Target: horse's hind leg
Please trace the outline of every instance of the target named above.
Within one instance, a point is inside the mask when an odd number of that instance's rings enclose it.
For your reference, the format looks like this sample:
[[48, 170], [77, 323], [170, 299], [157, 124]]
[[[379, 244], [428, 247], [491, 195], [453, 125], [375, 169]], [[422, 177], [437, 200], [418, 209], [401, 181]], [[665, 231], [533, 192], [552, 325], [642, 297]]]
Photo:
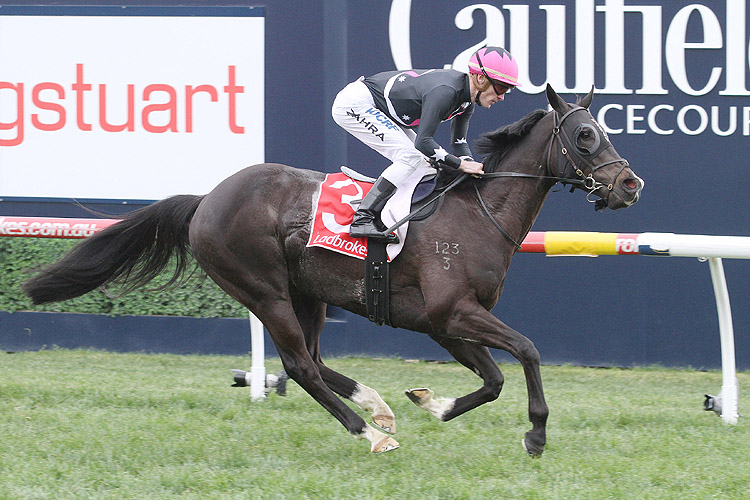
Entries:
[[[284, 268], [272, 262], [260, 263], [258, 258], [248, 267], [248, 263], [232, 257], [230, 252], [222, 252], [221, 258], [212, 255], [212, 261], [201, 259], [200, 253], [196, 257], [204, 269], [221, 288], [253, 312], [265, 325], [281, 358], [284, 368], [289, 376], [322, 406], [332, 414], [357, 439], [367, 439], [371, 445], [371, 451], [377, 453], [398, 448], [398, 443], [392, 438], [370, 426], [340, 399], [324, 382], [318, 367], [307, 348], [304, 334], [289, 297], [288, 278]], [[278, 260], [283, 263], [283, 256]]]
[[476, 391], [459, 398], [435, 398], [433, 392], [426, 388], [406, 390], [406, 395], [416, 404], [427, 411], [440, 420], [447, 421], [483, 404], [497, 399], [501, 391], [504, 380], [502, 373], [486, 347], [461, 340], [442, 337], [433, 338], [443, 347], [458, 361], [481, 377], [483, 381], [482, 387]]
[[279, 301], [271, 304], [265, 304], [254, 312], [267, 328], [281, 358], [284, 368], [290, 377], [345, 426], [350, 433], [360, 439], [367, 439], [370, 443], [372, 452], [378, 453], [394, 449], [399, 446], [395, 440], [370, 426], [358, 415], [339, 399], [323, 380], [319, 369], [306, 347], [303, 333], [289, 303]]
[[333, 370], [323, 363], [320, 352], [319, 343], [320, 335], [325, 322], [326, 304], [300, 294], [292, 294], [292, 301], [297, 318], [304, 333], [307, 348], [318, 369], [323, 380], [329, 388], [339, 395], [350, 400], [364, 410], [370, 413], [374, 424], [388, 433], [395, 433], [395, 416], [390, 408], [375, 390], [351, 379]]

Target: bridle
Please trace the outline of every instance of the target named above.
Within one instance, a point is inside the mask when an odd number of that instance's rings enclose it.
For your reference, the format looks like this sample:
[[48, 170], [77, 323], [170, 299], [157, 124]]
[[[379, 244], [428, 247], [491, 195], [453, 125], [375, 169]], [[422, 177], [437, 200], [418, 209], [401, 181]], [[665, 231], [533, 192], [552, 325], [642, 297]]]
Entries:
[[[570, 180], [560, 180], [564, 184], [582, 185], [584, 190], [588, 190], [587, 201], [594, 202], [588, 197], [599, 189], [605, 187], [608, 191], [612, 191], [619, 176], [630, 163], [615, 153], [616, 159], [595, 165], [591, 162], [608, 150], [614, 151], [614, 147], [609, 141], [604, 130], [598, 128], [596, 122], [592, 124], [581, 122], [573, 129], [572, 140], [569, 133], [571, 127], [565, 127], [565, 120], [577, 112], [589, 113], [585, 107], [575, 106], [561, 116], [555, 110], [554, 119], [553, 138], [549, 145], [546, 162], [548, 173], [550, 169], [550, 160], [555, 142], [559, 140], [561, 155], [558, 159], [558, 166], [557, 170], [559, 177], [570, 179], [566, 174], [571, 169], [582, 183], [574, 182]], [[621, 167], [608, 184], [601, 183], [595, 180], [593, 175], [598, 169], [616, 163], [622, 163]], [[585, 130], [593, 133], [594, 143], [592, 147], [586, 147], [578, 143], [578, 139]]]
[[[591, 163], [604, 152], [614, 148], [603, 130], [589, 123], [566, 124], [566, 120], [577, 112], [588, 112], [587, 108], [575, 106], [564, 114], [554, 111], [554, 125], [546, 156], [545, 165], [539, 165], [544, 168], [548, 175], [540, 175], [515, 172], [492, 172], [479, 175], [479, 179], [486, 179], [507, 177], [514, 178], [531, 178], [552, 180], [588, 191], [587, 200], [595, 204], [595, 209], [603, 209], [608, 205], [604, 199], [594, 200], [590, 199], [591, 195], [602, 188], [612, 191], [619, 176], [630, 163], [615, 153], [616, 159], [596, 165]], [[599, 168], [621, 162], [621, 167], [607, 185], [598, 181], [592, 176]], [[490, 219], [503, 235], [519, 249], [521, 245], [512, 238], [499, 224], [492, 215], [485, 203], [475, 181], [474, 189], [481, 206]], [[584, 131], [592, 132], [595, 144], [587, 148], [578, 142]], [[561, 154], [558, 159], [555, 175], [550, 175], [551, 167], [550, 163], [556, 142]]]

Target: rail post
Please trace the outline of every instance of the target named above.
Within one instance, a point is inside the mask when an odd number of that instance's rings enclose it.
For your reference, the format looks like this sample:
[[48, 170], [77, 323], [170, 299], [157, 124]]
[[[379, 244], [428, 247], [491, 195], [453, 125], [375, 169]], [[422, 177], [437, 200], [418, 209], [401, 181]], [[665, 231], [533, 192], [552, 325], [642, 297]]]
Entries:
[[251, 362], [250, 379], [251, 399], [255, 402], [265, 399], [266, 377], [266, 370], [264, 364], [264, 327], [261, 321], [250, 311], [249, 315], [251, 334]]
[[722, 375], [721, 402], [721, 416], [724, 423], [735, 425], [738, 419], [738, 390], [735, 365], [734, 332], [729, 298], [723, 266], [722, 258], [709, 258], [709, 263], [717, 308], [721, 343]]

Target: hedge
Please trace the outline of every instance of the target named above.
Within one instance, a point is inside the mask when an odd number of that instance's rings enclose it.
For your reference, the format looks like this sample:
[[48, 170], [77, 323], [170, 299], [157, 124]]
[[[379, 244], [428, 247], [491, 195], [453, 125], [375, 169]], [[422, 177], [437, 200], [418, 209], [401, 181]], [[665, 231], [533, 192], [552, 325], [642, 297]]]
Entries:
[[0, 310], [9, 312], [22, 311], [43, 311], [89, 313], [113, 315], [153, 315], [211, 317], [247, 317], [246, 309], [227, 295], [202, 273], [196, 272], [185, 284], [162, 291], [154, 290], [167, 282], [171, 274], [166, 272], [148, 285], [146, 289], [140, 289], [123, 296], [117, 296], [116, 290], [108, 294], [98, 290], [72, 300], [35, 307], [23, 293], [21, 287], [22, 283], [32, 275], [34, 269], [58, 259], [77, 242], [68, 240], [16, 238], [0, 238]]

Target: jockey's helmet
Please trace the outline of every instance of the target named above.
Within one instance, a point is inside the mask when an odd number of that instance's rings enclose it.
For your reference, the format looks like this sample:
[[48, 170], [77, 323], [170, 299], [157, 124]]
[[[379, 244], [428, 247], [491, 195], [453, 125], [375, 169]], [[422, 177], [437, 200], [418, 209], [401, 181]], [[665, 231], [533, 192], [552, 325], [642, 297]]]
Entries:
[[478, 75], [482, 74], [491, 80], [498, 81], [513, 87], [519, 86], [518, 77], [518, 66], [516, 60], [508, 51], [501, 47], [488, 46], [478, 49], [471, 57], [469, 61], [469, 73]]

